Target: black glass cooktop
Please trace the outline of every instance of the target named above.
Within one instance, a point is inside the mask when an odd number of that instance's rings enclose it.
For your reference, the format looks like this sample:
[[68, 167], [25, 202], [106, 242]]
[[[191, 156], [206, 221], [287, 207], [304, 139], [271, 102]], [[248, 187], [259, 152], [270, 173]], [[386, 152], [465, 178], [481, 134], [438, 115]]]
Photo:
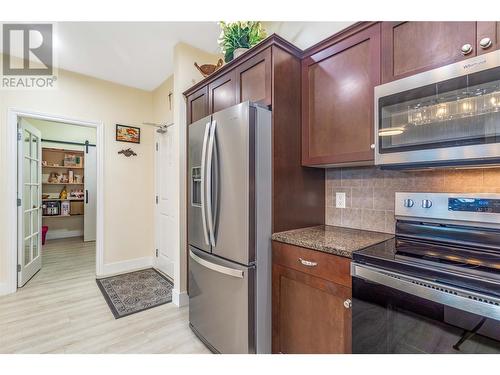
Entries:
[[353, 260], [356, 262], [383, 268], [404, 274], [446, 284], [495, 295], [500, 297], [500, 253], [490, 249], [480, 249], [446, 244], [434, 243], [430, 241], [422, 241], [396, 236], [397, 237], [353, 253]]
[[455, 267], [466, 269], [471, 269], [484, 272], [491, 272], [495, 273], [500, 272], [500, 252], [454, 247], [456, 246], [444, 246], [440, 244], [429, 243], [413, 241], [399, 238], [396, 238], [395, 247], [395, 259], [400, 259], [408, 261], [418, 262], [444, 268]]

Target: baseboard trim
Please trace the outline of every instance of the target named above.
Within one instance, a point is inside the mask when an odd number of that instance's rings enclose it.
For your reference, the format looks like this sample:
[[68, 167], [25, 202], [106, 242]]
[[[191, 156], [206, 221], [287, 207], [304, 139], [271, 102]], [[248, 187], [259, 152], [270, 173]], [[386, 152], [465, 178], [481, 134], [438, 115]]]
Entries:
[[186, 291], [182, 292], [176, 289], [172, 289], [172, 303], [179, 307], [187, 306], [189, 303], [189, 297]]
[[129, 260], [104, 264], [102, 268], [102, 272], [96, 276], [98, 278], [102, 278], [143, 269], [147, 268], [151, 268], [153, 265], [153, 257], [143, 257]]
[[63, 230], [49, 230], [47, 233], [47, 240], [59, 239], [66, 238], [76, 237], [80, 237], [84, 234], [82, 230], [75, 230], [71, 231]]
[[2, 282], [0, 284], [0, 296], [7, 295], [15, 292], [17, 288], [14, 288], [12, 291], [9, 284], [10, 283]]

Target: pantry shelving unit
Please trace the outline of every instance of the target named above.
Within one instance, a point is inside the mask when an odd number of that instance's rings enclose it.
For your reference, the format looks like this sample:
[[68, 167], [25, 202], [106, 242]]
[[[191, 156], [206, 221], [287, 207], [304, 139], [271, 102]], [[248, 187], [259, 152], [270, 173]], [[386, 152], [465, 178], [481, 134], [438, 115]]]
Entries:
[[[84, 202], [84, 198], [70, 198], [71, 187], [77, 188], [80, 187], [82, 191], [84, 187], [83, 177], [84, 175], [84, 152], [75, 150], [52, 148], [43, 147], [42, 150], [42, 160], [45, 165], [42, 165], [42, 196], [49, 195], [49, 198], [43, 198], [42, 203], [53, 202], [57, 202], [61, 203], [66, 201], [70, 202], [70, 214], [68, 215], [61, 215], [61, 207], [58, 215], [42, 215], [43, 220], [57, 218], [83, 217], [84, 213], [83, 206]], [[71, 171], [74, 179], [79, 179], [72, 182], [47, 182], [52, 174], [57, 173], [61, 176], [65, 174], [69, 176]], [[65, 155], [75, 155], [77, 160], [77, 165], [64, 165]], [[67, 187], [68, 199], [60, 199], [59, 194], [65, 185]], [[76, 214], [71, 214], [72, 210]]]

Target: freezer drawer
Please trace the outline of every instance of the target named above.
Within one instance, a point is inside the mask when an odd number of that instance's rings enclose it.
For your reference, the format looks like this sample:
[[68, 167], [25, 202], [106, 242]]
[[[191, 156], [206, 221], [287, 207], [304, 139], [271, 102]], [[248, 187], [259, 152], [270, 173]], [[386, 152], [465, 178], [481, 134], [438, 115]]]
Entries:
[[226, 261], [190, 246], [189, 269], [189, 279], [190, 291], [189, 314], [190, 324], [196, 333], [217, 352], [224, 353], [255, 353], [254, 281], [255, 277], [255, 268], [238, 265], [232, 262]]

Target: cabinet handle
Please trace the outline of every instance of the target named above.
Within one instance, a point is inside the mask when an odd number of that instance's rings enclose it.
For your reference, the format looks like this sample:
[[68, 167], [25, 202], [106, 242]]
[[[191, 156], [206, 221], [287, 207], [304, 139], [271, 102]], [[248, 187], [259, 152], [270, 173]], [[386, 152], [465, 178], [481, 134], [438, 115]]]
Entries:
[[463, 55], [467, 55], [471, 53], [473, 50], [473, 48], [471, 44], [467, 43], [461, 47], [461, 52]]
[[492, 40], [488, 37], [484, 37], [486, 38], [482, 38], [479, 42], [479, 44], [482, 49], [486, 49], [490, 47], [492, 44]]
[[352, 307], [352, 303], [351, 299], [346, 299], [343, 303], [345, 308], [348, 309]]
[[309, 267], [313, 267], [317, 266], [317, 262], [305, 260], [301, 258], [299, 258], [299, 262], [303, 265]]

